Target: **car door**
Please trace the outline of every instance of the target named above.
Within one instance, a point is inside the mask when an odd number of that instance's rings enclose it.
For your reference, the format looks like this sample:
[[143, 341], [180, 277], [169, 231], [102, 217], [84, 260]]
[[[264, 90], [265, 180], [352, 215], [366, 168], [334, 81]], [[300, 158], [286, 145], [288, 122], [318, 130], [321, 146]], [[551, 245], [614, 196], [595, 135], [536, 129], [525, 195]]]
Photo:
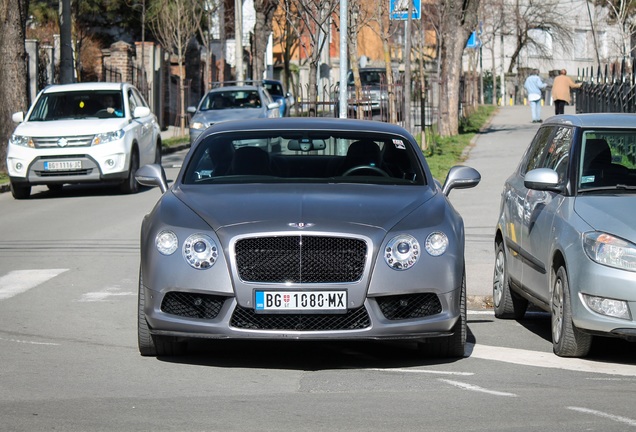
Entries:
[[[138, 140], [140, 156], [140, 165], [142, 165], [154, 162], [155, 158], [155, 144], [153, 139], [154, 123], [156, 122], [154, 114], [151, 113], [147, 116], [132, 119], [134, 124], [135, 122], [137, 131], [136, 135]], [[127, 91], [127, 95], [131, 112], [131, 114], [134, 113], [134, 109], [141, 106], [146, 107], [148, 106], [143, 98], [135, 88], [130, 87]]]
[[528, 190], [525, 199], [526, 204], [522, 234], [522, 246], [525, 256], [523, 261], [522, 284], [538, 298], [547, 304], [549, 303], [551, 256], [555, 236], [554, 221], [555, 216], [564, 201], [570, 163], [570, 152], [573, 135], [573, 128], [568, 126], [558, 126], [550, 137], [544, 151], [544, 156], [536, 168], [548, 168], [557, 172], [559, 176], [559, 184], [564, 192]]
[[540, 128], [526, 152], [517, 170], [506, 182], [502, 197], [502, 203], [504, 239], [507, 252], [507, 263], [509, 276], [515, 285], [521, 285], [524, 255], [522, 247], [522, 232], [525, 224], [526, 210], [526, 202], [528, 190], [524, 185], [524, 177], [527, 172], [537, 167], [543, 158], [546, 145], [553, 132], [553, 127], [545, 126]]

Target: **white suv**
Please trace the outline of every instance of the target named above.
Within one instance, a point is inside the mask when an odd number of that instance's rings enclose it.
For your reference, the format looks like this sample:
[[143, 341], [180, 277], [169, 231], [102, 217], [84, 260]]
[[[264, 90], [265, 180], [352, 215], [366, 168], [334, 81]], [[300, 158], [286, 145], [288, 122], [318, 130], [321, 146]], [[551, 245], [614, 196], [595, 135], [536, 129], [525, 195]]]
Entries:
[[156, 118], [137, 89], [128, 83], [99, 83], [93, 82], [50, 86], [41, 91], [25, 117], [23, 112], [13, 113], [13, 121], [19, 123], [9, 141], [7, 156], [7, 164], [13, 198], [24, 199], [29, 197], [32, 185], [46, 185], [51, 189], [60, 189], [65, 183], [118, 182], [123, 193], [136, 193], [139, 187], [134, 177], [135, 171], [142, 165], [161, 162], [161, 145], [160, 128]]

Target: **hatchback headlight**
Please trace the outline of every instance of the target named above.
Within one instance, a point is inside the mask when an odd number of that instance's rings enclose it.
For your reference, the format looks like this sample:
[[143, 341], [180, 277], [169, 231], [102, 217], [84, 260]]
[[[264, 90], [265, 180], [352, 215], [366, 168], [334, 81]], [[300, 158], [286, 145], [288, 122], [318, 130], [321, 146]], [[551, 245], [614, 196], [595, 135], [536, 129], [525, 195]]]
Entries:
[[106, 143], [122, 139], [125, 134], [124, 130], [119, 130], [111, 132], [101, 133], [95, 135], [92, 142], [92, 145], [97, 145]]
[[33, 148], [35, 147], [31, 137], [12, 134], [9, 141], [10, 144], [20, 146]]
[[202, 122], [196, 121], [195, 121], [190, 124], [190, 128], [195, 130], [204, 129], [205, 127], [205, 126]]
[[211, 267], [216, 261], [218, 257], [218, 248], [214, 240], [204, 234], [197, 233], [189, 236], [185, 241], [183, 245], [183, 255], [185, 260], [195, 269], [206, 269]]
[[396, 270], [405, 270], [411, 268], [418, 260], [420, 253], [420, 246], [417, 240], [413, 236], [404, 234], [393, 237], [388, 243], [385, 248], [384, 257], [386, 263], [392, 268]]
[[619, 269], [630, 271], [636, 271], [636, 245], [627, 241], [603, 232], [592, 232], [585, 233], [583, 239], [584, 249], [589, 258], [598, 263]]

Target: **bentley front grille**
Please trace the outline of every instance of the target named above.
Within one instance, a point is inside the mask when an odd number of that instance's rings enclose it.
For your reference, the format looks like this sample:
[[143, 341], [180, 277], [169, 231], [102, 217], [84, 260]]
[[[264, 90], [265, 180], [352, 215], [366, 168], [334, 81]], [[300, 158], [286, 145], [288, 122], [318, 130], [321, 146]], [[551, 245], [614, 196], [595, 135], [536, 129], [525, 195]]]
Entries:
[[161, 309], [164, 313], [175, 315], [188, 318], [213, 319], [217, 317], [227, 297], [204, 294], [177, 292], [172, 291], [166, 294], [162, 302]]
[[359, 281], [363, 275], [367, 253], [367, 245], [364, 240], [351, 238], [298, 235], [292, 236], [244, 238], [236, 242], [236, 261], [239, 277], [246, 282], [284, 283], [342, 283]]
[[232, 316], [231, 322], [231, 326], [236, 328], [254, 330], [302, 331], [358, 330], [370, 327], [370, 319], [364, 306], [357, 309], [348, 310], [346, 314], [261, 314], [257, 313], [252, 309], [237, 306]]

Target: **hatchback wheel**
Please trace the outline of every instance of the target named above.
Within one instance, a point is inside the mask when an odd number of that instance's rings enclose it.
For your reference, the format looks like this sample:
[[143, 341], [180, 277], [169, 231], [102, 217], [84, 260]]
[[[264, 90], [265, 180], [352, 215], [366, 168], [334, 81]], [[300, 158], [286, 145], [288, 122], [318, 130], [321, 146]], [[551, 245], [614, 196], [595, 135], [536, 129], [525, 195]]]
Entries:
[[562, 265], [553, 275], [553, 281], [551, 303], [550, 307], [551, 313], [551, 326], [552, 332], [553, 350], [556, 355], [563, 357], [585, 357], [590, 351], [592, 340], [592, 336], [577, 329], [572, 321], [571, 305], [571, 301], [567, 271]]
[[493, 293], [494, 313], [497, 318], [508, 319], [513, 318], [519, 320], [523, 318], [528, 306], [527, 300], [510, 290], [510, 283], [506, 259], [503, 242], [497, 242], [496, 247], [496, 256], [493, 279]]

